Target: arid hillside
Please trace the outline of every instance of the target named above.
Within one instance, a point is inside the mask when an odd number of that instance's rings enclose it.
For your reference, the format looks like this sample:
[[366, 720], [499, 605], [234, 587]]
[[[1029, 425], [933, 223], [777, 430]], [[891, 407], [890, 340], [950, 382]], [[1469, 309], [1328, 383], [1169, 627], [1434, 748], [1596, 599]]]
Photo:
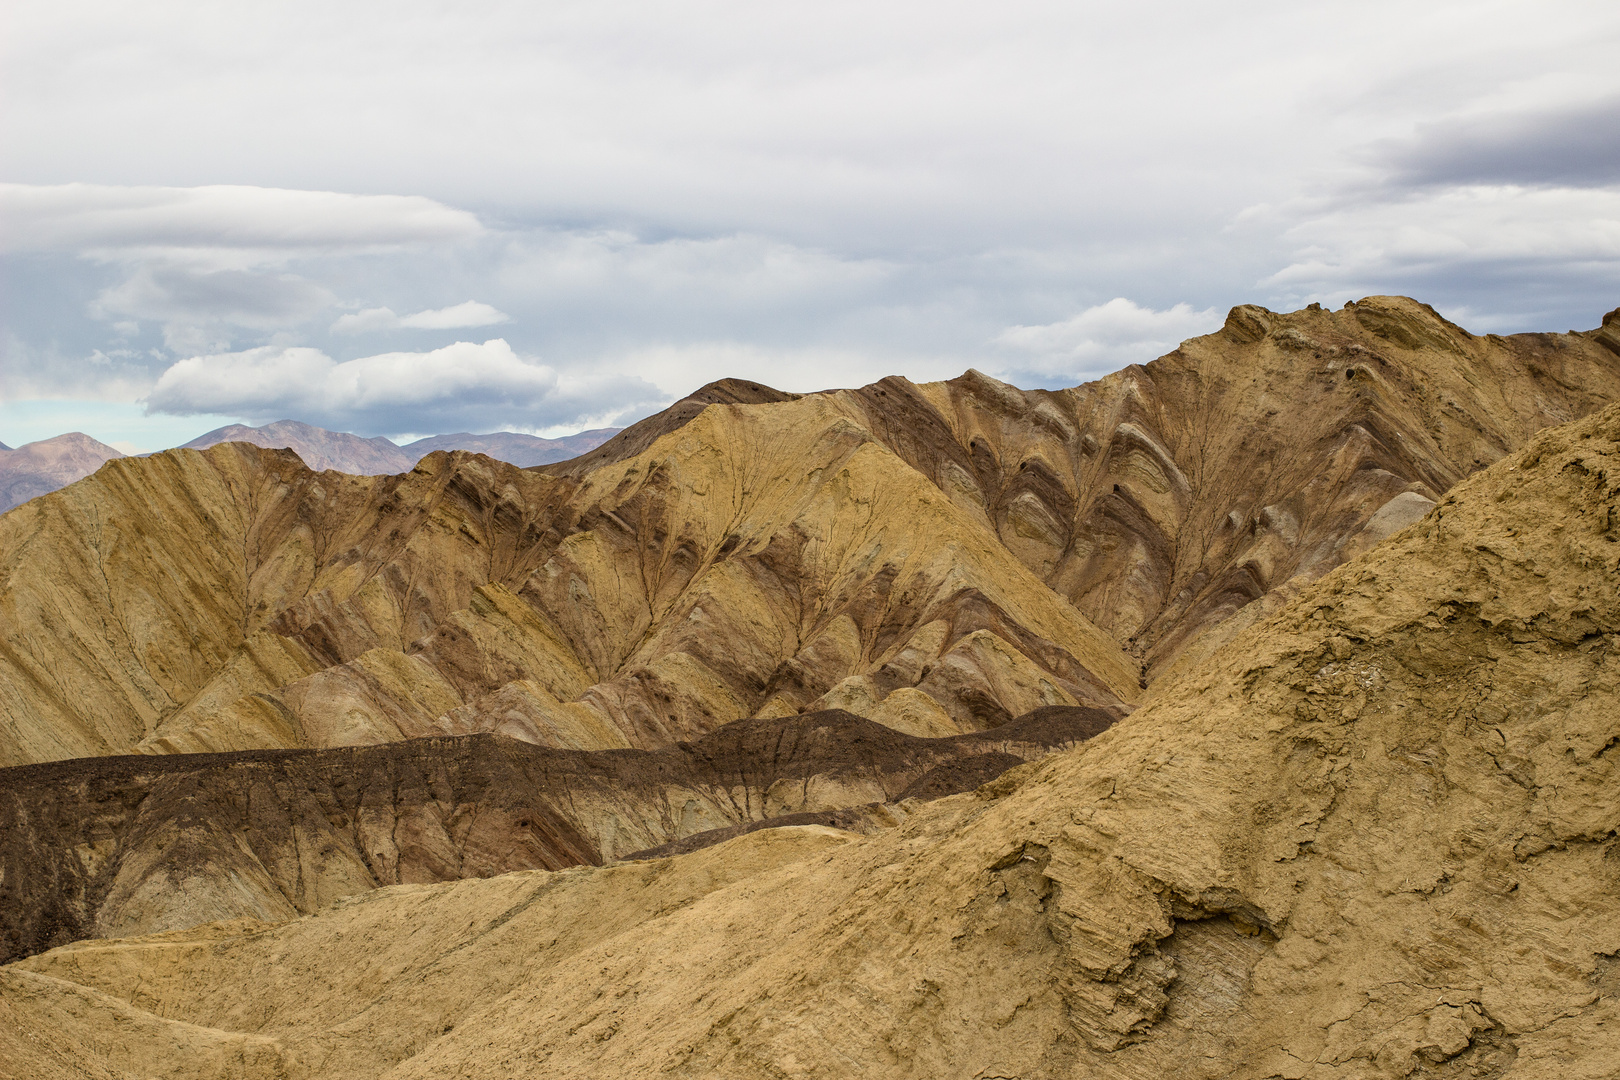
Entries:
[[1224, 329], [1150, 363], [1068, 391], [1021, 391], [977, 374], [926, 386], [891, 378], [859, 390], [793, 396], [741, 381], [715, 384], [569, 462], [525, 471], [468, 453], [429, 455], [408, 474], [364, 477], [308, 470], [294, 455], [235, 444], [115, 462], [94, 477], [0, 517], [0, 763], [15, 764], [103, 754], [341, 746], [489, 731], [563, 749], [664, 748], [739, 719], [840, 708], [921, 737], [987, 729], [1041, 706], [1124, 707], [1170, 666], [1202, 655], [1340, 561], [1421, 516], [1454, 482], [1522, 445], [1537, 429], [1577, 417], [1620, 395], [1620, 315], [1591, 333], [1475, 338], [1410, 299], [1373, 297], [1336, 312], [1235, 308]]
[[[979, 790], [916, 807], [898, 826], [864, 835], [816, 826], [760, 830], [679, 857], [373, 890], [293, 921], [224, 923], [137, 939], [80, 942], [0, 968], [0, 1057], [14, 1075], [230, 1077], [780, 1076], [1197, 1078], [1610, 1077], [1620, 1073], [1619, 791], [1614, 751], [1620, 736], [1620, 405], [1536, 436], [1444, 494], [1424, 518], [1309, 584], [1201, 661], [1185, 657], [1133, 714], [1079, 747], [1012, 770]], [[705, 446], [699, 419], [679, 430]]]

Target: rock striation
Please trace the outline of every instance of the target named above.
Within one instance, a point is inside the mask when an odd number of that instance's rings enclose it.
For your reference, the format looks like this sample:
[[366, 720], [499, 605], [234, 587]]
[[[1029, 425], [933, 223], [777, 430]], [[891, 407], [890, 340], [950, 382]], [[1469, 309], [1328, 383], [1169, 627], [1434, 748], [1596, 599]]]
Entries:
[[972, 518], [850, 421], [831, 399], [810, 398], [788, 419], [748, 406], [708, 410], [643, 453], [576, 478], [525, 471], [476, 456], [432, 454], [407, 475], [382, 478], [311, 472], [293, 455], [236, 444], [115, 463], [115, 471], [0, 517], [0, 611], [8, 612], [0, 654], [0, 759], [11, 764], [99, 754], [350, 745], [429, 735], [496, 731], [548, 745], [583, 748], [672, 746], [738, 718], [847, 707], [914, 734], [945, 735], [989, 727], [1046, 704], [1118, 707], [1137, 675], [1116, 644], [1044, 586]]
[[0, 770], [0, 963], [86, 937], [123, 937], [242, 917], [276, 921], [309, 913], [356, 892], [399, 883], [426, 883], [644, 857], [673, 844], [690, 852], [750, 828], [811, 820], [859, 832], [895, 825], [914, 803], [977, 788], [1012, 767], [1106, 731], [1118, 715], [1100, 710], [1049, 706], [988, 732], [932, 739], [909, 736], [847, 713], [826, 711], [779, 721], [743, 720], [667, 750], [564, 751], [491, 735], [419, 739], [359, 748], [91, 758]]
[[1313, 582], [1206, 658], [1165, 675], [1144, 706], [1082, 746], [1015, 769], [978, 791], [921, 805], [897, 827], [863, 835], [813, 825], [757, 831], [677, 857], [371, 891], [285, 923], [235, 922], [130, 940], [80, 942], [0, 968], [0, 1058], [29, 1075], [360, 1077], [563, 1075], [1206, 1078], [1609, 1077], [1620, 1071], [1620, 879], [1616, 875], [1620, 806], [1614, 750], [1620, 734], [1620, 405], [1541, 434], [1445, 494], [1423, 518]]
[[1423, 514], [1461, 478], [1523, 445], [1539, 429], [1584, 415], [1620, 394], [1614, 315], [1592, 333], [1475, 337], [1407, 298], [1370, 297], [1335, 312], [1234, 308], [1224, 328], [1153, 362], [1068, 391], [1021, 391], [976, 373], [926, 386], [890, 378], [858, 390], [796, 395], [733, 379], [713, 384], [571, 461], [524, 470], [466, 452], [429, 454], [407, 474], [363, 477], [311, 471], [292, 454], [231, 444], [116, 462], [96, 476], [0, 519], [0, 764], [96, 755], [339, 746], [488, 731], [565, 749], [666, 748], [735, 720], [840, 708], [921, 737], [989, 729], [1040, 706], [1122, 707], [1274, 610], [1317, 577]]

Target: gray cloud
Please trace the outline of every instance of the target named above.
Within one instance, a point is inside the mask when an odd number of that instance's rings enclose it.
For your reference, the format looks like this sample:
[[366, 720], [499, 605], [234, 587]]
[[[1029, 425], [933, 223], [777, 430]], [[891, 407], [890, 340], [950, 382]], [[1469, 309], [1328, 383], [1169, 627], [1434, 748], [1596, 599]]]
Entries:
[[119, 284], [100, 292], [91, 307], [91, 314], [106, 320], [121, 316], [164, 322], [214, 323], [260, 329], [296, 326], [333, 304], [335, 298], [329, 290], [297, 276], [230, 270], [199, 272], [180, 267], [152, 266], [140, 268]]
[[0, 251], [68, 251], [109, 259], [165, 259], [239, 264], [271, 262], [301, 253], [385, 249], [471, 238], [484, 231], [474, 215], [419, 196], [367, 195], [248, 186], [148, 187], [75, 183], [37, 186], [0, 183]]
[[[817, 5], [502, 5], [484, 12], [402, 0], [382, 20], [356, 7], [304, 0], [244, 8], [223, 19], [88, 0], [90, 7], [44, 8], [0, 39], [0, 78], [13, 106], [0, 113], [14, 184], [0, 187], [0, 271], [8, 276], [0, 361], [6, 394], [147, 394], [163, 408], [231, 408], [244, 418], [277, 419], [295, 407], [332, 423], [490, 427], [496, 414], [584, 426], [612, 407], [631, 412], [732, 373], [804, 389], [900, 373], [930, 379], [974, 366], [1024, 382], [1058, 386], [1171, 345], [1238, 301], [1285, 307], [1388, 291], [1410, 291], [1480, 329], [1589, 325], [1620, 300], [1612, 174], [1620, 8], [1592, 3], [1550, 19], [1541, 4], [1500, 4], [1486, 20], [1463, 0], [1366, 0], [1353, 20], [1334, 7], [1259, 0], [1147, 8], [1061, 0], [1020, 0], [1011, 7], [834, 1]], [[213, 399], [201, 374], [165, 374], [184, 361], [307, 348], [337, 368], [383, 355], [429, 356], [497, 317], [513, 355], [556, 375], [543, 395], [512, 370], [387, 407], [331, 390], [328, 402], [271, 384]]]
[[1620, 95], [1599, 101], [1535, 111], [1502, 112], [1419, 125], [1414, 139], [1382, 145], [1379, 157], [1395, 171], [1395, 180], [1400, 183], [1454, 185], [1483, 184], [1561, 185], [1582, 187], [1620, 184]]

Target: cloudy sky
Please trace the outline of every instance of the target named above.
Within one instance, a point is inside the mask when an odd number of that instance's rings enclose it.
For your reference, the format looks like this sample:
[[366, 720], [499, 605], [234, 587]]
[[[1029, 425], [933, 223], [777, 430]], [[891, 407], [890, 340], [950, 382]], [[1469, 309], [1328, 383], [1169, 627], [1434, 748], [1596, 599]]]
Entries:
[[1216, 328], [1235, 302], [1285, 309], [1393, 291], [1418, 296], [1476, 332], [1588, 328], [1620, 303], [1620, 12], [1614, 1], [1324, 4], [1145, 2], [567, 2], [183, 4], [13, 0], [0, 20], [0, 249], [0, 440], [13, 445], [75, 428], [135, 450], [172, 445], [225, 422], [292, 418], [372, 436], [511, 429], [553, 434], [637, 418], [713, 378], [739, 375], [797, 391], [863, 383], [889, 373], [939, 379], [973, 366], [1024, 386], [1070, 386]]

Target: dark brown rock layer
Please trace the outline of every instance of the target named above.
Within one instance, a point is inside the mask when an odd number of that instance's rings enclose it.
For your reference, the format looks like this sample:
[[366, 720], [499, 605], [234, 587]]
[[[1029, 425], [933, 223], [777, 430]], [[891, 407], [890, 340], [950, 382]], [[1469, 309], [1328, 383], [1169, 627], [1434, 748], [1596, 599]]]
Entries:
[[359, 748], [88, 758], [0, 770], [0, 963], [82, 938], [182, 927], [232, 917], [274, 918], [309, 912], [344, 895], [383, 885], [440, 881], [591, 863], [684, 838], [691, 849], [732, 835], [728, 828], [810, 821], [843, 812], [851, 829], [872, 824], [849, 804], [936, 797], [974, 788], [1009, 767], [1094, 736], [1117, 718], [1100, 710], [1047, 707], [993, 731], [936, 739], [915, 738], [849, 714], [832, 711], [777, 720], [743, 720], [668, 750], [569, 751], [489, 735], [420, 739]]

